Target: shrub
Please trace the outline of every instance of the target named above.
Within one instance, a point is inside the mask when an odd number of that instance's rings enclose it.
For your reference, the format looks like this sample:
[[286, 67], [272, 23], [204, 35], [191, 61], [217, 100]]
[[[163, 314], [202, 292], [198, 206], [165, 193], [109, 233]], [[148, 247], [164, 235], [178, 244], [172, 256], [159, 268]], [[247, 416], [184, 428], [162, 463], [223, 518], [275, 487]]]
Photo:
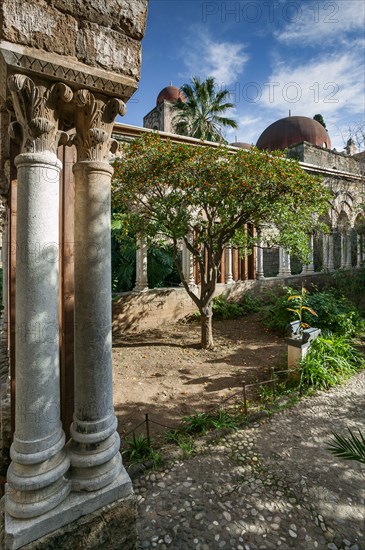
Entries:
[[302, 367], [300, 384], [302, 388], [306, 388], [313, 387], [319, 389], [326, 389], [343, 382], [347, 378], [364, 367], [364, 360], [360, 353], [352, 346], [348, 339], [343, 336], [337, 336], [329, 333], [328, 335], [319, 337], [313, 341], [311, 348], [305, 358], [300, 362], [301, 369]]
[[338, 270], [334, 272], [331, 281], [331, 286], [336, 288], [340, 294], [345, 296], [350, 301], [362, 312], [365, 312], [365, 266], [352, 270], [350, 276], [348, 270]]
[[[333, 290], [313, 293], [306, 292], [303, 304], [314, 311], [317, 315], [311, 314], [309, 310], [303, 309], [303, 321], [309, 325], [319, 328], [323, 331], [328, 331], [348, 337], [355, 335], [363, 326], [363, 321], [357, 309], [348, 299], [343, 296], [338, 297]], [[284, 334], [290, 322], [295, 319], [295, 314], [291, 311], [287, 309], [290, 304], [292, 310], [300, 306], [299, 301], [293, 300], [289, 302], [289, 298], [296, 294], [300, 295], [301, 292], [286, 286], [286, 294], [272, 297], [273, 302], [266, 310], [264, 323], [269, 328]]]
[[318, 317], [313, 317], [309, 312], [305, 312], [304, 317], [308, 323], [324, 330], [330, 331], [336, 334], [349, 337], [355, 335], [362, 326], [363, 322], [358, 311], [349, 300], [342, 296], [338, 297], [334, 291], [322, 291], [324, 292], [315, 293], [307, 296], [307, 304], [317, 313]]
[[213, 315], [216, 320], [226, 320], [239, 318], [249, 313], [256, 312], [260, 309], [261, 303], [259, 299], [248, 294], [244, 295], [240, 301], [229, 300], [226, 296], [222, 294], [213, 299]]

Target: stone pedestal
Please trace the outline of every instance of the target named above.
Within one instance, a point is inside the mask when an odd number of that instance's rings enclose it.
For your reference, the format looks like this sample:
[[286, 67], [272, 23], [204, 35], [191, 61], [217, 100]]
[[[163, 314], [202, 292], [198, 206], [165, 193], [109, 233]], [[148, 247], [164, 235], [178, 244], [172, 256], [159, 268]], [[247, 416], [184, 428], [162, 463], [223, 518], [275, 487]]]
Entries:
[[5, 516], [5, 530], [4, 549], [9, 550], [15, 550], [19, 548], [26, 550], [48, 550], [53, 547], [59, 550], [68, 550], [78, 547], [82, 540], [82, 547], [86, 549], [110, 549], [121, 548], [128, 550], [136, 549], [136, 507], [130, 479], [125, 472], [108, 487], [87, 495], [80, 493], [72, 492], [56, 509], [31, 520], [15, 520], [10, 515]]
[[287, 339], [288, 347], [288, 369], [297, 367], [299, 362], [304, 359], [311, 347], [313, 340], [317, 338], [321, 334], [321, 330], [316, 328], [310, 328], [303, 330], [302, 334], [297, 336], [293, 336]]

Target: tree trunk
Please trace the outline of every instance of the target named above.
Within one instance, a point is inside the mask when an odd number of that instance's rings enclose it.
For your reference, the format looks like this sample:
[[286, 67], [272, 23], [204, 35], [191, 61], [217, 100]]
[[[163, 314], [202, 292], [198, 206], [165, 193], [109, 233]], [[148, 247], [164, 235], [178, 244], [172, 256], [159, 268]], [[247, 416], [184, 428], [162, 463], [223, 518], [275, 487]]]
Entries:
[[214, 348], [213, 334], [212, 329], [212, 317], [213, 315], [211, 306], [208, 308], [204, 308], [201, 312], [201, 345], [202, 349], [210, 349]]

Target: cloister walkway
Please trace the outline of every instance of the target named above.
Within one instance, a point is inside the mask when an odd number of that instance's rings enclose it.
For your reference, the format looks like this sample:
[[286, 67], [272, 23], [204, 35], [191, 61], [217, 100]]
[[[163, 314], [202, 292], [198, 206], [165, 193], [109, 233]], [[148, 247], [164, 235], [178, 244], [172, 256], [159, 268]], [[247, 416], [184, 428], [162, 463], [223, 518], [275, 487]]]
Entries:
[[176, 461], [165, 468], [138, 478], [134, 483], [138, 499], [140, 548], [152, 548], [186, 550], [214, 550], [222, 548], [226, 550], [288, 549], [293, 548], [304, 550], [363, 550], [365, 546], [365, 509], [364, 504], [365, 466], [358, 463], [339, 460], [328, 452], [326, 446], [333, 430], [346, 435], [347, 427], [363, 429], [365, 418], [365, 372], [361, 372], [344, 385], [303, 400], [293, 408], [261, 420], [249, 427], [225, 436], [218, 443], [210, 445], [201, 453], [184, 461]]

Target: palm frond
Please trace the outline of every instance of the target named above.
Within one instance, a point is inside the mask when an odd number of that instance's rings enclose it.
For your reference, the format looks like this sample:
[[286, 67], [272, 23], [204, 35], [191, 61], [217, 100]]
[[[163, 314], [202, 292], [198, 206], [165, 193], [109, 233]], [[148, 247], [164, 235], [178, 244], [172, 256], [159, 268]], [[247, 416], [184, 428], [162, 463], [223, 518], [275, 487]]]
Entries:
[[345, 460], [354, 460], [365, 464], [365, 439], [362, 433], [358, 429], [359, 436], [355, 435], [350, 428], [348, 428], [349, 434], [350, 432], [350, 437], [344, 437], [334, 432], [332, 432], [334, 439], [328, 446], [329, 451], [336, 456]]

